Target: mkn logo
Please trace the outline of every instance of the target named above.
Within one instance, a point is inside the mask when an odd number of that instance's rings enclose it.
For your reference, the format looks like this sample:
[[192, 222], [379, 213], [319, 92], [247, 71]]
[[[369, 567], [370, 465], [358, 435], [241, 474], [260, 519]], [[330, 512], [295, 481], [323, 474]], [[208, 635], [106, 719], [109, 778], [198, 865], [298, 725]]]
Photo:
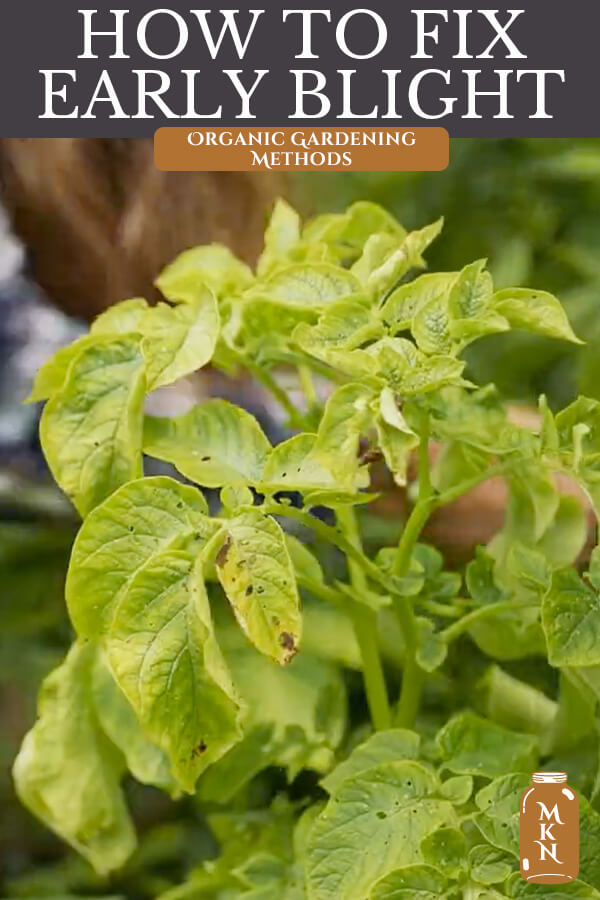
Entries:
[[521, 803], [520, 824], [520, 840], [521, 874], [526, 881], [543, 884], [565, 883], [576, 878], [579, 870], [579, 815], [578, 800], [574, 791], [568, 786], [566, 773], [534, 773], [532, 777], [533, 785], [524, 792]]

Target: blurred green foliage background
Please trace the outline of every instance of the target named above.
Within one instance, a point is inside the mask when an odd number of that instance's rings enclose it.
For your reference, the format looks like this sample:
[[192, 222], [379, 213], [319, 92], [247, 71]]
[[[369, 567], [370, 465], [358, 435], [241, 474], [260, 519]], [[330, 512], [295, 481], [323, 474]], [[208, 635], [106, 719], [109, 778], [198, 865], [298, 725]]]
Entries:
[[[387, 207], [410, 229], [445, 215], [445, 231], [426, 255], [432, 270], [456, 270], [475, 259], [487, 256], [498, 287], [518, 284], [553, 291], [564, 303], [576, 332], [587, 342], [583, 348], [521, 334], [491, 336], [471, 350], [470, 364], [478, 381], [494, 381], [508, 399], [530, 402], [544, 391], [553, 406], [563, 406], [579, 392], [600, 398], [600, 140], [452, 140], [450, 167], [443, 173], [380, 173], [306, 174], [294, 176], [290, 186], [293, 201], [304, 214], [340, 210], [356, 199], [370, 199]], [[18, 803], [12, 789], [9, 769], [22, 737], [35, 716], [35, 696], [43, 675], [57, 663], [70, 641], [62, 594], [64, 572], [76, 523], [67, 509], [50, 502], [29, 501], [27, 490], [0, 471], [0, 860], [0, 895], [6, 897], [52, 897], [121, 895], [131, 898], [148, 898], [180, 881], [185, 870], [207, 850], [207, 834], [199, 807], [190, 799], [174, 805], [148, 790], [130, 785], [131, 800], [143, 835], [140, 850], [117, 884], [103, 884], [80, 859], [64, 851], [63, 845], [34, 822]]]

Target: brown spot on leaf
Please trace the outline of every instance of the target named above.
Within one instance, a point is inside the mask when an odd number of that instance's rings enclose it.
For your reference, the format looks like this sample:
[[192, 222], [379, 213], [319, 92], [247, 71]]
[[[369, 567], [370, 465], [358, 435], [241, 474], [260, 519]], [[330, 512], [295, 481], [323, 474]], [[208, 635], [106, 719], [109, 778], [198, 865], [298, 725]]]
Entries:
[[254, 589], [252, 585], [249, 585], [246, 589], [245, 593], [247, 597], [248, 596], [252, 595]]
[[286, 650], [286, 662], [289, 662], [297, 652], [297, 650], [293, 636], [287, 632], [282, 632], [279, 637], [280, 645]]
[[221, 547], [216, 557], [216, 565], [219, 567], [223, 567], [226, 563], [229, 551], [232, 544], [232, 540], [231, 535], [227, 535], [227, 537], [224, 543]]
[[196, 758], [202, 754], [207, 750], [207, 746], [205, 742], [201, 741], [192, 751], [192, 758]]

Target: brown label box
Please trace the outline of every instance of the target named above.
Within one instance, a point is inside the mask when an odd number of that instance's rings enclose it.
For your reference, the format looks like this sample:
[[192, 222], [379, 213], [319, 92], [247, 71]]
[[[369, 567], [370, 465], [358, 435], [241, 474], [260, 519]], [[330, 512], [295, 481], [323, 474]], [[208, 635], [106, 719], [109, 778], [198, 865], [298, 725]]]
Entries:
[[155, 133], [154, 146], [155, 166], [162, 171], [414, 171], [441, 171], [449, 165], [449, 134], [442, 127], [336, 127], [271, 127], [267, 128], [211, 127], [163, 127]]

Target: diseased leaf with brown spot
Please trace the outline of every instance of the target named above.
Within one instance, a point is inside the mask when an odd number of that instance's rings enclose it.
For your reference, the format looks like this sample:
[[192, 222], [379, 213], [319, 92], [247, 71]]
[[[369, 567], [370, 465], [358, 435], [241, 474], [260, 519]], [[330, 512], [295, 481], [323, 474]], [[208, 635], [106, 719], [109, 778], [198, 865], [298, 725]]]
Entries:
[[216, 565], [220, 567], [224, 566], [227, 560], [228, 553], [231, 546], [232, 540], [231, 535], [227, 535], [226, 539], [218, 552], [216, 559]]
[[216, 561], [218, 578], [232, 606], [239, 624], [257, 649], [282, 664], [288, 663], [297, 651], [301, 633], [301, 619], [298, 594], [293, 567], [282, 530], [276, 521], [256, 510], [244, 513], [228, 522], [228, 537], [219, 551]]

